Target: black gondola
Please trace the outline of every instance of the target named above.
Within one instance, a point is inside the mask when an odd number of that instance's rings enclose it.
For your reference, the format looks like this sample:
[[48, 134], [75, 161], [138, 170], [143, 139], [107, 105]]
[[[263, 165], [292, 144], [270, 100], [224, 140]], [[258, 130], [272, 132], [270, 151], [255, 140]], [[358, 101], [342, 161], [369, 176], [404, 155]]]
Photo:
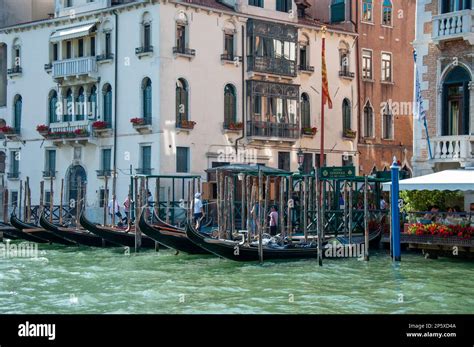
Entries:
[[[80, 218], [80, 223], [85, 229], [98, 236], [116, 245], [120, 246], [124, 246], [132, 248], [136, 247], [135, 246], [135, 234], [132, 232], [128, 232], [111, 227], [107, 227], [93, 223], [87, 219], [83, 213], [81, 213]], [[142, 234], [141, 241], [141, 248], [155, 248], [155, 241], [147, 236]], [[160, 248], [167, 248], [161, 245], [160, 245]]]
[[12, 226], [8, 223], [0, 222], [0, 233], [3, 233], [5, 239], [6, 238], [11, 240], [15, 240], [20, 239], [16, 236], [15, 235], [15, 231], [17, 231], [17, 229]]
[[173, 249], [191, 254], [209, 254], [210, 252], [200, 247], [188, 239], [186, 232], [175, 227], [168, 225], [159, 224], [155, 225], [151, 225], [146, 222], [144, 214], [142, 212], [139, 222], [140, 230], [154, 240], [163, 245]]
[[[225, 240], [220, 240], [206, 237], [197, 232], [191, 225], [187, 224], [186, 229], [186, 233], [189, 239], [197, 245], [220, 257], [236, 261], [259, 261], [259, 254], [258, 247], [250, 246], [233, 241]], [[263, 247], [263, 260], [289, 259], [317, 258], [318, 252], [317, 247], [303, 247], [293, 246], [291, 247], [281, 247], [277, 248]]]
[[116, 245], [109, 242], [94, 234], [82, 229], [69, 228], [58, 226], [49, 222], [45, 217], [43, 212], [40, 216], [40, 226], [49, 231], [57, 236], [75, 243], [86, 246], [97, 247], [111, 247]]
[[53, 243], [65, 245], [74, 245], [74, 243], [70, 241], [63, 239], [44, 229], [38, 227], [31, 223], [27, 223], [20, 220], [16, 217], [13, 213], [10, 217], [10, 222], [19, 232], [15, 235], [28, 241], [40, 243]]

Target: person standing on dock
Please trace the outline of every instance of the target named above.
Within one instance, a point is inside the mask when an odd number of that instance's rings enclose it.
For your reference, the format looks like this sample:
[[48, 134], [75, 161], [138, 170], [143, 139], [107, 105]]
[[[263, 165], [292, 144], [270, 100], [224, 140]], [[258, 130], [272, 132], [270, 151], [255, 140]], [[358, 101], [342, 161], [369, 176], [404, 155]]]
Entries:
[[269, 223], [270, 227], [270, 232], [271, 236], [276, 236], [277, 232], [278, 224], [278, 214], [277, 210], [275, 206], [272, 206], [271, 211], [269, 215], [270, 221]]
[[117, 218], [118, 216], [118, 222], [121, 223], [122, 217], [121, 213], [120, 212], [120, 207], [115, 195], [113, 195], [108, 204], [108, 210], [111, 220], [112, 224], [114, 220], [114, 214]]
[[197, 192], [195, 195], [194, 202], [194, 213], [195, 227], [199, 232], [201, 220], [203, 219], [204, 215], [203, 203], [201, 199], [201, 193]]
[[123, 220], [122, 220], [124, 224], [128, 224], [128, 221], [130, 217], [130, 207], [131, 205], [130, 196], [127, 196], [127, 197], [123, 203], [124, 211], [125, 216], [124, 216]]

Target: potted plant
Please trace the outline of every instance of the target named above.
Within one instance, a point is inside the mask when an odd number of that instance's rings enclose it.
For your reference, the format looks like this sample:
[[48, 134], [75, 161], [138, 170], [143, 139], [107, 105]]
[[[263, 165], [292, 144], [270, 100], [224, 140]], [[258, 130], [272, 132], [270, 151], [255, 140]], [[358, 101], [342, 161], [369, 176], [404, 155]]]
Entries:
[[302, 130], [302, 135], [313, 136], [315, 136], [317, 132], [317, 128], [315, 127], [303, 127]]
[[194, 121], [185, 120], [181, 120], [178, 127], [180, 128], [187, 129], [194, 129], [194, 127], [196, 124], [196, 122]]
[[0, 128], [0, 132], [4, 134], [15, 134], [15, 129], [13, 127], [9, 126], [5, 125], [7, 126], [4, 126]]
[[92, 127], [95, 131], [96, 130], [106, 129], [108, 125], [108, 123], [104, 121], [95, 121], [92, 123]]
[[144, 118], [140, 118], [136, 117], [137, 118], [133, 118], [129, 121], [134, 125], [132, 126], [143, 125], [145, 122]]
[[242, 130], [243, 128], [243, 123], [241, 122], [232, 122], [228, 125], [228, 129], [231, 130]]
[[350, 138], [352, 139], [356, 138], [357, 132], [355, 130], [349, 129], [344, 129], [343, 136], [346, 138]]
[[73, 135], [75, 135], [79, 137], [83, 137], [88, 135], [88, 131], [86, 129], [80, 128], [75, 130], [74, 129]]
[[48, 128], [50, 127], [44, 124], [41, 124], [36, 127], [36, 129], [40, 135], [45, 136], [49, 133], [50, 129]]

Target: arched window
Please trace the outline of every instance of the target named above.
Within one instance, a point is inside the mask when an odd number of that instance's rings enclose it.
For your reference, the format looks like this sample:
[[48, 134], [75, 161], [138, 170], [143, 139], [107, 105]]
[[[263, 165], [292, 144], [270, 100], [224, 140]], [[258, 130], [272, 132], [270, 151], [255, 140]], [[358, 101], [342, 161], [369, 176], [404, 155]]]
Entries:
[[57, 107], [58, 98], [57, 93], [56, 91], [53, 91], [50, 93], [48, 105], [49, 121], [50, 125], [52, 123], [58, 122]]
[[107, 122], [109, 124], [113, 123], [112, 122], [112, 87], [108, 84], [104, 86], [103, 93], [103, 121]]
[[75, 115], [76, 121], [79, 121], [84, 120], [85, 110], [85, 98], [84, 89], [85, 88], [81, 87], [78, 92], [78, 94], [76, 100], [76, 106], [75, 104], [76, 110]]
[[20, 95], [16, 95], [14, 99], [14, 113], [13, 128], [15, 129], [16, 133], [19, 133], [21, 128], [22, 108], [22, 98]]
[[306, 128], [310, 128], [311, 126], [310, 106], [310, 102], [309, 97], [307, 93], [303, 93], [301, 96], [301, 125], [303, 129]]
[[370, 137], [368, 138], [374, 137], [374, 129], [373, 131], [374, 126], [374, 122], [373, 109], [369, 101], [368, 100], [366, 104], [364, 107], [364, 137]]
[[73, 109], [73, 93], [71, 89], [68, 89], [66, 93], [66, 108], [64, 112], [64, 121], [67, 122], [72, 121]]
[[306, 35], [302, 35], [301, 39], [299, 42], [299, 70], [306, 71], [311, 70], [309, 69], [310, 63], [310, 59], [309, 55], [310, 49], [310, 41], [308, 37]]
[[350, 70], [350, 49], [349, 44], [343, 41], [341, 41], [339, 45], [340, 70], [340, 76], [347, 77], [351, 77]]
[[228, 129], [231, 124], [236, 123], [237, 114], [236, 109], [236, 91], [234, 86], [230, 84], [226, 84], [224, 91], [224, 127]]
[[372, 0], [362, 0], [362, 21], [367, 22], [373, 22], [373, 7]]
[[184, 121], [189, 120], [189, 105], [188, 107], [189, 96], [188, 85], [185, 79], [179, 78], [176, 83], [176, 121], [178, 126]]
[[448, 73], [443, 82], [442, 105], [442, 136], [459, 135], [469, 135], [470, 113], [469, 109], [470, 105], [469, 94], [470, 94], [469, 85], [471, 78], [468, 70], [460, 66], [456, 66]]
[[148, 78], [144, 78], [142, 86], [143, 94], [142, 99], [143, 97], [143, 117], [145, 121], [146, 124], [151, 124], [152, 112], [152, 84], [150, 79]]
[[22, 60], [21, 53], [21, 43], [19, 39], [18, 38], [13, 41], [12, 50], [12, 66], [13, 72], [21, 72], [21, 64], [22, 66], [21, 58]]
[[186, 49], [188, 48], [188, 29], [189, 31], [188, 19], [185, 13], [181, 12], [179, 12], [176, 18], [176, 46], [174, 49], [176, 53], [182, 53], [182, 54], [186, 53]]
[[351, 130], [351, 108], [349, 100], [346, 97], [343, 101], [342, 106], [343, 126], [343, 131]]
[[388, 103], [386, 103], [383, 110], [382, 119], [382, 134], [383, 134], [382, 138], [385, 139], [393, 139], [393, 117], [392, 112]]
[[392, 12], [393, 8], [391, 0], [385, 0], [383, 1], [382, 12], [382, 25], [388, 26], [392, 26]]
[[89, 113], [89, 117], [93, 119], [96, 119], [97, 115], [97, 90], [96, 86], [93, 86], [91, 89], [90, 94], [88, 98], [88, 102], [89, 106], [88, 107]]
[[144, 52], [150, 52], [152, 49], [151, 40], [152, 42], [151, 34], [152, 36], [151, 23], [151, 17], [149, 12], [146, 12], [143, 14], [141, 26], [142, 24], [141, 32], [142, 30], [142, 42], [144, 50]]

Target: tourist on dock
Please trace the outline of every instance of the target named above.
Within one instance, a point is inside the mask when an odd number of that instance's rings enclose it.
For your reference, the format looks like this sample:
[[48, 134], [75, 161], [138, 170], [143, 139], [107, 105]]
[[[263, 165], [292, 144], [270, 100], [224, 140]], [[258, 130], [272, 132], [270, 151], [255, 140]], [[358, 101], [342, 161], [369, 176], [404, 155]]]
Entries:
[[250, 231], [252, 236], [255, 236], [257, 232], [257, 225], [256, 221], [258, 220], [259, 216], [259, 203], [257, 202], [255, 202], [250, 212], [250, 217], [251, 215], [250, 222]]
[[147, 220], [151, 220], [153, 215], [153, 209], [154, 203], [152, 195], [150, 191], [148, 189], [147, 196], [147, 205], [146, 216]]
[[194, 216], [195, 226], [196, 230], [200, 230], [201, 219], [202, 220], [204, 216], [204, 214], [203, 203], [201, 199], [201, 193], [197, 192], [195, 195], [193, 207], [194, 207]]
[[115, 195], [113, 195], [111, 200], [109, 201], [108, 205], [108, 209], [109, 215], [111, 219], [111, 223], [114, 224], [114, 214], [117, 218], [118, 216], [118, 221], [121, 225], [122, 216], [120, 212], [120, 207]]
[[122, 221], [124, 224], [128, 224], [130, 217], [130, 211], [131, 203], [130, 196], [127, 196], [127, 197], [123, 203], [124, 211], [125, 216], [123, 217]]
[[269, 223], [270, 227], [270, 232], [271, 236], [276, 236], [277, 232], [278, 222], [278, 214], [277, 209], [275, 206], [271, 206], [271, 211], [269, 215], [270, 221]]
[[434, 205], [435, 206], [432, 206], [427, 214], [425, 214], [424, 219], [427, 220], [431, 220], [431, 222], [436, 222], [438, 221], [440, 217], [439, 214], [439, 210], [440, 210], [438, 206]]

